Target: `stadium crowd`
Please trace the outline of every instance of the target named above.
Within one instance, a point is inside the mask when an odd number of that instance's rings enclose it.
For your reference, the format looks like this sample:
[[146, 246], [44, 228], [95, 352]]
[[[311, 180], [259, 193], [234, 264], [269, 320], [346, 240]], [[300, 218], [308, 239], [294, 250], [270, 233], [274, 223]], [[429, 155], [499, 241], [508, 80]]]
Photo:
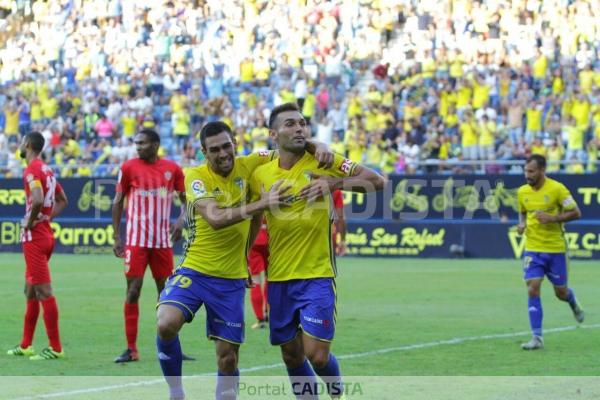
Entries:
[[205, 121], [225, 120], [236, 132], [239, 155], [272, 147], [265, 123], [273, 106], [290, 101], [298, 102], [317, 139], [356, 162], [362, 162], [388, 174], [457, 170], [456, 160], [482, 161], [474, 168], [491, 173], [505, 170], [520, 171], [495, 160], [522, 160], [534, 153], [545, 155], [549, 161], [548, 172], [596, 172], [600, 132], [600, 9], [590, 0], [450, 0], [430, 2], [381, 0], [227, 1], [56, 0], [34, 2], [19, 30], [7, 38], [0, 52], [0, 175], [19, 177], [23, 163], [17, 157], [17, 143], [25, 132], [38, 129], [47, 138], [46, 161], [56, 167], [59, 177], [116, 175], [119, 163], [136, 155], [132, 137], [141, 128], [155, 128], [161, 135], [161, 154], [186, 166], [204, 161], [195, 135]]

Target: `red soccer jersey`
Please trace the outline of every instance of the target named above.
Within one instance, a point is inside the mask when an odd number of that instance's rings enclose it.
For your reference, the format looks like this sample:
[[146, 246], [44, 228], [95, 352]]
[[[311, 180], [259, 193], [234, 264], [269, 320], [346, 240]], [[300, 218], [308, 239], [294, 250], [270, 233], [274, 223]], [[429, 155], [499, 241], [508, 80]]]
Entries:
[[62, 187], [58, 183], [52, 170], [40, 159], [36, 157], [28, 166], [25, 170], [23, 175], [23, 179], [26, 196], [26, 210], [25, 221], [27, 221], [31, 211], [32, 202], [31, 189], [41, 184], [43, 195], [43, 205], [37, 219], [42, 220], [30, 230], [24, 228], [21, 232], [21, 239], [23, 243], [42, 238], [53, 238], [53, 232], [50, 226], [50, 217], [54, 206], [56, 193], [62, 193]]
[[127, 197], [127, 211], [126, 244], [130, 246], [138, 246], [148, 248], [171, 248], [169, 237], [169, 220], [171, 209], [173, 191], [185, 193], [183, 172], [177, 164], [169, 160], [159, 159], [154, 163], [149, 163], [138, 158], [135, 158], [124, 163], [121, 167], [116, 190]]
[[253, 245], [256, 246], [267, 246], [268, 244], [268, 234], [266, 222], [266, 218], [263, 217], [262, 223], [259, 231]]
[[333, 193], [333, 202], [334, 208], [343, 208], [343, 194], [341, 190], [335, 190]]

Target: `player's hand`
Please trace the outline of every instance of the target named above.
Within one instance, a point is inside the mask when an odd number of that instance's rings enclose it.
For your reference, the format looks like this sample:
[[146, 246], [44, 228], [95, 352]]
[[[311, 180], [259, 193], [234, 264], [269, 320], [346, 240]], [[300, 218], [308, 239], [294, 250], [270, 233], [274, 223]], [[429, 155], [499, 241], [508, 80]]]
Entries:
[[21, 224], [24, 228], [28, 230], [32, 230], [41, 220], [37, 219], [32, 221], [27, 220], [23, 220]]
[[322, 168], [327, 169], [331, 168], [333, 166], [334, 158], [334, 153], [330, 151], [330, 149], [325, 145], [321, 144], [317, 144], [315, 151], [314, 157], [318, 162], [318, 168]]
[[257, 285], [253, 282], [252, 276], [250, 275], [249, 275], [248, 276], [245, 283], [245, 287], [249, 289], [253, 288]]
[[114, 241], [113, 250], [115, 256], [120, 258], [124, 258], [125, 254], [125, 252], [123, 244], [120, 238], [121, 237], [115, 237]]
[[339, 183], [339, 178], [330, 177], [314, 175], [311, 174], [311, 182], [300, 190], [298, 196], [309, 201], [313, 201], [331, 193], [336, 189], [336, 184]]
[[556, 222], [555, 218], [556, 217], [545, 212], [539, 211], [537, 212], [536, 212], [535, 216], [539, 223], [543, 225], [546, 224]]
[[287, 193], [292, 186], [289, 184], [284, 184], [284, 180], [278, 180], [271, 188], [268, 192], [265, 190], [264, 185], [261, 189], [261, 200], [265, 208], [270, 208], [274, 206], [282, 206], [286, 204], [285, 201], [291, 194]]
[[23, 229], [32, 230], [36, 225], [44, 220], [44, 219], [37, 218], [32, 221], [30, 221], [29, 216], [25, 216], [21, 221], [21, 226]]
[[178, 241], [182, 238], [183, 226], [183, 221], [182, 221], [177, 220], [174, 224], [171, 224], [169, 228], [170, 232], [170, 238], [172, 243], [174, 243]]
[[525, 231], [526, 227], [525, 223], [519, 223], [517, 226], [517, 233], [522, 236]]

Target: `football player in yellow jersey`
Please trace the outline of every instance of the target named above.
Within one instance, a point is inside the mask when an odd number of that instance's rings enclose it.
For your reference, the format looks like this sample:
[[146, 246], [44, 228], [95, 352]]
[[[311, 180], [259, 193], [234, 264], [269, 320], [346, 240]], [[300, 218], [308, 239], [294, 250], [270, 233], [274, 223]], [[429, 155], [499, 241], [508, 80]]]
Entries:
[[546, 159], [537, 153], [527, 159], [525, 167], [525, 177], [528, 183], [520, 187], [517, 194], [520, 212], [518, 230], [519, 234], [525, 233], [525, 249], [523, 261], [524, 277], [528, 290], [528, 306], [530, 323], [533, 335], [529, 342], [522, 344], [522, 348], [526, 350], [533, 350], [543, 348], [542, 329], [543, 312], [540, 297], [541, 280], [546, 276], [554, 286], [556, 296], [570, 305], [576, 319], [580, 324], [584, 319], [584, 313], [577, 300], [572, 289], [567, 286], [568, 278], [566, 252], [563, 223], [581, 218], [581, 212], [567, 188], [562, 184], [545, 176], [546, 164]]
[[331, 244], [331, 218], [332, 212], [331, 193], [338, 189], [367, 192], [383, 189], [386, 180], [373, 171], [335, 154], [333, 166], [329, 168], [319, 168], [316, 158], [305, 152], [307, 125], [296, 104], [286, 103], [274, 108], [269, 119], [270, 136], [279, 146], [279, 158], [257, 168], [251, 180], [251, 190], [253, 194], [261, 188], [269, 191], [281, 181], [291, 186], [286, 208], [266, 210], [266, 215], [269, 238], [268, 300], [270, 305], [269, 322], [271, 344], [281, 346], [282, 355], [296, 397], [313, 398], [316, 381], [315, 372], [323, 378], [330, 396], [336, 398], [343, 396], [340, 369], [336, 359], [330, 351], [335, 329], [335, 308], [336, 298], [334, 278], [336, 274], [335, 257]]
[[[272, 205], [284, 205], [283, 200], [289, 187], [278, 183], [267, 193], [261, 191], [256, 202], [246, 204], [250, 196], [248, 182], [255, 168], [276, 156], [274, 152], [266, 151], [243, 157], [235, 157], [235, 141], [230, 127], [222, 121], [207, 123], [200, 132], [201, 147], [208, 164], [189, 169], [185, 177], [188, 225], [190, 230], [181, 261], [160, 295], [157, 313], [157, 346], [159, 362], [168, 383], [171, 399], [183, 399], [184, 395], [181, 380], [181, 348], [177, 334], [185, 322], [190, 322], [200, 307], [205, 304], [207, 316], [207, 336], [216, 342], [218, 372], [216, 398], [219, 399], [235, 390], [239, 381], [239, 372], [237, 368], [239, 345], [244, 341], [244, 303], [246, 279], [248, 275], [246, 258], [248, 249], [260, 227], [260, 216], [253, 218], [252, 229], [250, 219]], [[330, 166], [333, 154], [319, 151], [319, 159]], [[308, 144], [309, 151], [315, 152], [314, 145]]]

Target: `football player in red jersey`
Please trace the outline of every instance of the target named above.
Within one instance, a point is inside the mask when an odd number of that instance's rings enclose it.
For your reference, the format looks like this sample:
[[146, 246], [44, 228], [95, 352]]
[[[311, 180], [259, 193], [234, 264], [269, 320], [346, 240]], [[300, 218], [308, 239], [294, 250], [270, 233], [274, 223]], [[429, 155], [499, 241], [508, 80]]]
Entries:
[[[28, 356], [33, 360], [44, 360], [64, 358], [64, 353], [59, 336], [58, 309], [52, 290], [49, 267], [49, 263], [54, 247], [54, 236], [49, 222], [67, 206], [67, 199], [60, 185], [56, 180], [52, 171], [40, 158], [45, 142], [44, 137], [38, 132], [31, 132], [24, 137], [20, 146], [20, 156], [26, 160], [27, 164], [23, 177], [26, 195], [26, 213], [22, 223], [21, 237], [26, 266], [25, 275], [25, 294], [27, 299], [23, 335], [21, 343], [6, 353], [10, 355], [21, 356]], [[43, 317], [50, 345], [36, 355], [32, 346], [32, 342], [41, 304], [43, 311]]]
[[[138, 300], [140, 295], [146, 268], [149, 264], [159, 294], [163, 290], [166, 280], [173, 272], [173, 253], [171, 243], [180, 239], [183, 227], [185, 212], [184, 176], [182, 170], [175, 162], [157, 157], [161, 139], [157, 132], [151, 129], [143, 129], [133, 138], [139, 157], [127, 161], [121, 166], [112, 211], [114, 234], [114, 252], [117, 257], [124, 258], [127, 284], [126, 300], [124, 306], [125, 331], [127, 342], [127, 349], [114, 360], [118, 363], [139, 360], [138, 350], [136, 345], [139, 313]], [[170, 220], [173, 192], [177, 192], [182, 205], [180, 214], [175, 224], [171, 225]], [[120, 235], [121, 218], [125, 201], [127, 197], [126, 239], [124, 245]]]

